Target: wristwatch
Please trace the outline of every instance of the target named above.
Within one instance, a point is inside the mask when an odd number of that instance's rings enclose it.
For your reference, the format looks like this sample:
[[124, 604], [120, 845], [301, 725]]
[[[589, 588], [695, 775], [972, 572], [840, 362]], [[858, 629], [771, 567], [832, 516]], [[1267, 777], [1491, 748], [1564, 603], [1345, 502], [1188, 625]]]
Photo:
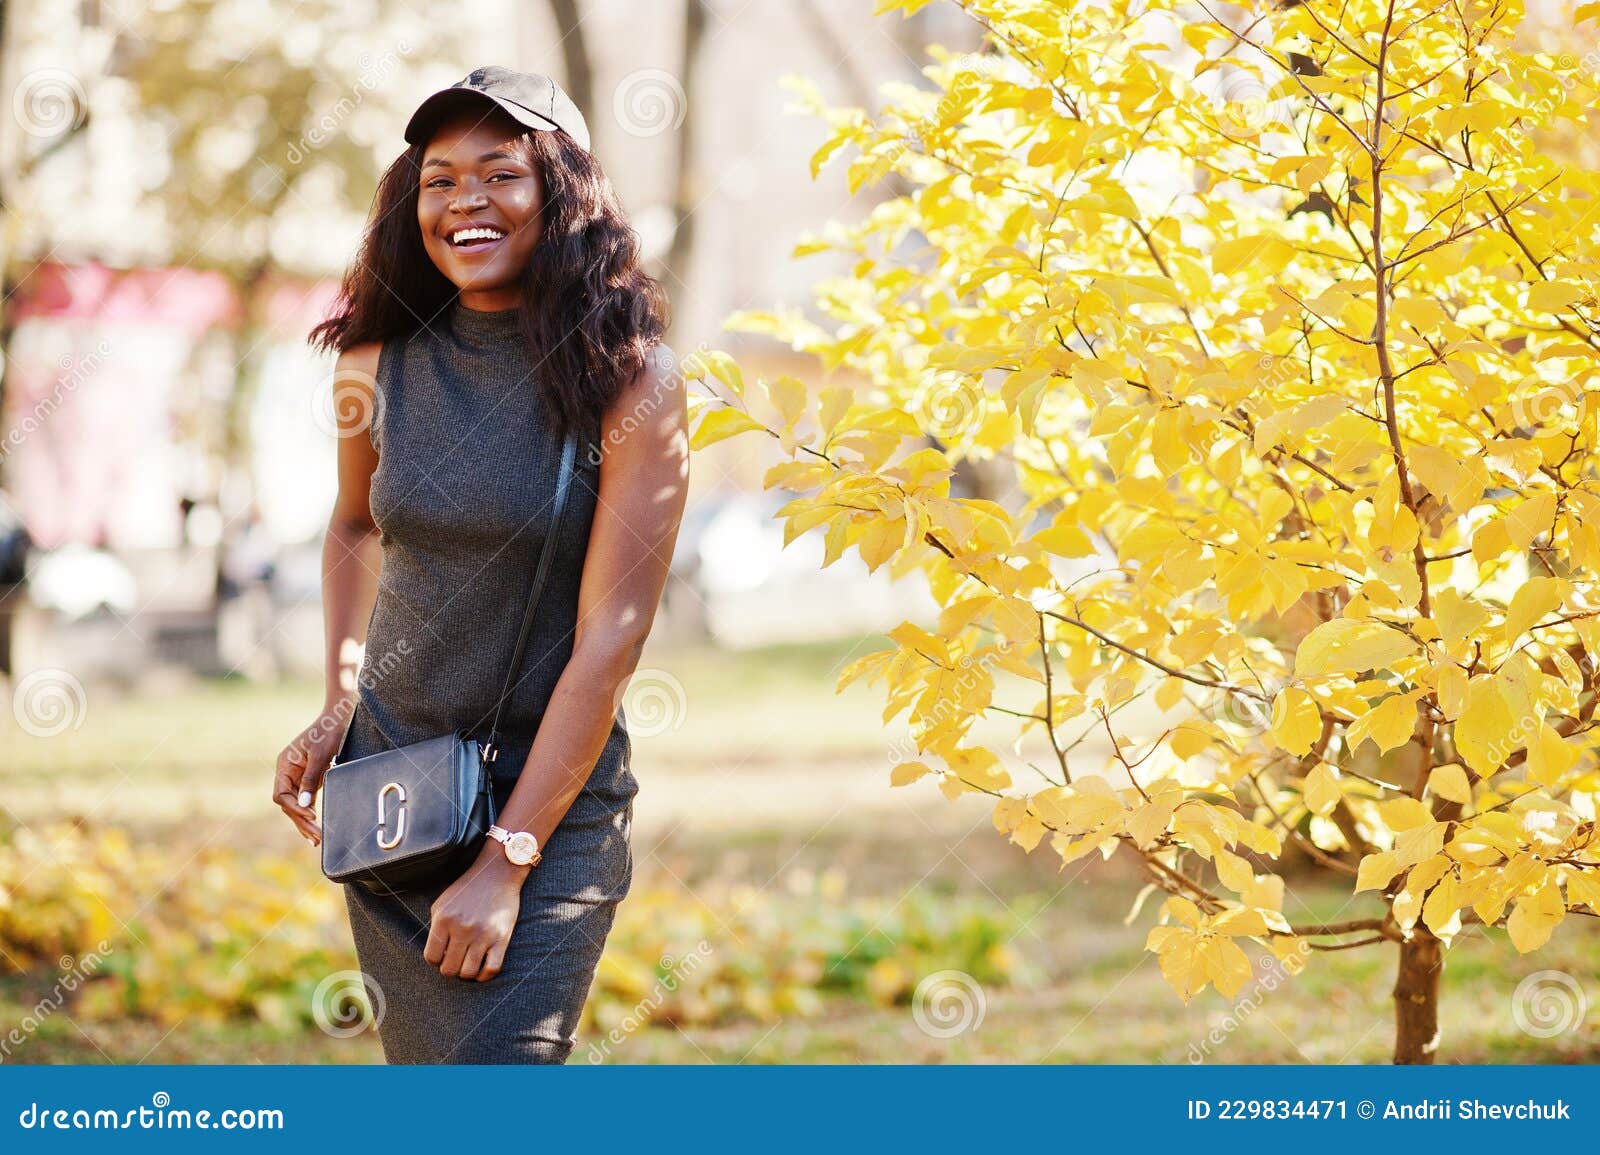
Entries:
[[542, 856], [536, 836], [528, 831], [511, 832], [498, 825], [490, 825], [487, 834], [502, 843], [506, 857], [513, 865], [528, 866], [537, 865]]

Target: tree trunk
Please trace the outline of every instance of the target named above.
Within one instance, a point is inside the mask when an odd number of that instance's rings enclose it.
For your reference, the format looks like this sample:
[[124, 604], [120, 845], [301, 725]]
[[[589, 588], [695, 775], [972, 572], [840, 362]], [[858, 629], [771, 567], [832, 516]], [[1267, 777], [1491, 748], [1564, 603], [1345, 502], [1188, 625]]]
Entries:
[[565, 72], [563, 87], [567, 94], [584, 114], [598, 116], [599, 110], [593, 107], [594, 73], [582, 26], [582, 14], [577, 0], [550, 0], [549, 6], [558, 31]]
[[1440, 941], [1419, 921], [1414, 927], [1410, 939], [1400, 944], [1399, 966], [1393, 996], [1395, 1001], [1396, 1029], [1394, 1059], [1395, 1064], [1433, 1064], [1439, 1042], [1438, 1021], [1439, 980], [1443, 969], [1443, 953]]
[[240, 352], [236, 362], [233, 381], [223, 408], [218, 488], [215, 497], [223, 522], [216, 558], [214, 611], [220, 611], [225, 585], [225, 564], [256, 500], [253, 448], [254, 413], [265, 362], [263, 347], [268, 337], [268, 278], [272, 265], [267, 257], [256, 261], [236, 283], [242, 306], [242, 323], [234, 344]]
[[[695, 247], [696, 210], [705, 197], [697, 151], [698, 127], [695, 116], [687, 115], [676, 135], [677, 152], [673, 177], [672, 201], [674, 229], [669, 248], [662, 258], [663, 272], [673, 282], [684, 285], [691, 274], [689, 267]], [[705, 0], [687, 0], [684, 9], [684, 26], [679, 73], [685, 108], [693, 111], [697, 106], [699, 83], [699, 59], [710, 16]]]

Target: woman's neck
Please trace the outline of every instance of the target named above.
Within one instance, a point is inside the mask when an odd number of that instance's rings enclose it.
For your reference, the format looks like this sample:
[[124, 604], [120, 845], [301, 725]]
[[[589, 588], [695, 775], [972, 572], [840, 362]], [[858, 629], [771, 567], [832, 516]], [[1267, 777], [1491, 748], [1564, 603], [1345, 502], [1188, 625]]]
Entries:
[[458, 298], [463, 307], [479, 312], [497, 312], [517, 308], [521, 302], [521, 286], [512, 285], [490, 290], [459, 290]]

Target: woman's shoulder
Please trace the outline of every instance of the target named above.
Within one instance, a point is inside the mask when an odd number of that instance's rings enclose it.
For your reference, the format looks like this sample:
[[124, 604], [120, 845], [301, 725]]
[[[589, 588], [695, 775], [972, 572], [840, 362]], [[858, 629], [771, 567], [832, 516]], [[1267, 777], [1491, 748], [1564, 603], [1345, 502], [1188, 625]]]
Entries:
[[381, 355], [385, 344], [379, 340], [354, 344], [339, 352], [334, 371], [336, 397], [356, 395], [366, 406], [376, 403], [377, 385]]
[[664, 340], [658, 340], [647, 352], [642, 374], [653, 378], [658, 382], [668, 379], [674, 374], [681, 371], [678, 356]]
[[381, 400], [377, 383], [379, 359], [382, 349], [382, 342], [352, 344], [338, 354], [333, 375], [332, 402], [343, 437], [365, 428], [375, 449], [381, 444], [377, 415]]
[[351, 372], [363, 374], [370, 378], [375, 378], [383, 345], [381, 341], [371, 341], [352, 345], [341, 351], [336, 362], [336, 372]]
[[611, 407], [615, 414], [631, 411], [644, 401], [659, 402], [682, 382], [682, 368], [677, 354], [663, 341], [657, 341], [645, 350], [639, 369], [619, 391]]

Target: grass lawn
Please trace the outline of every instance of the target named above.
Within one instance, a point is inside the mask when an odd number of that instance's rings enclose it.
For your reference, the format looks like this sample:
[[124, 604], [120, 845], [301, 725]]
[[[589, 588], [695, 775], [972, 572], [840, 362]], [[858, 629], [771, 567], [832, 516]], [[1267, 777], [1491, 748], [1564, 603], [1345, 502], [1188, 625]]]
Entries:
[[[761, 892], [831, 869], [844, 878], [847, 896], [900, 904], [913, 894], [943, 896], [1013, 914], [1018, 926], [1008, 945], [1034, 980], [1022, 986], [985, 985], [964, 1029], [945, 1038], [920, 1026], [911, 1006], [829, 994], [816, 1015], [778, 1014], [711, 1027], [658, 1020], [610, 1041], [596, 1031], [581, 1039], [574, 1062], [911, 1062], [1360, 1063], [1388, 1061], [1394, 955], [1390, 947], [1314, 954], [1303, 974], [1286, 980], [1264, 966], [1234, 1001], [1208, 990], [1185, 1006], [1161, 977], [1155, 957], [1141, 949], [1155, 906], [1123, 925], [1140, 883], [1128, 862], [1089, 857], [1059, 870], [1047, 846], [1029, 855], [999, 838], [980, 799], [950, 804], [927, 782], [891, 791], [887, 778], [895, 732], [884, 732], [875, 689], [832, 694], [838, 668], [879, 643], [864, 641], [725, 654], [701, 650], [648, 653], [641, 665], [677, 695], [676, 725], [636, 742], [636, 887], [677, 889], [692, 903], [740, 882]], [[229, 841], [247, 848], [313, 855], [267, 801], [275, 752], [315, 713], [321, 688], [308, 682], [266, 687], [230, 681], [122, 694], [91, 688], [81, 726], [48, 740], [23, 736], [7, 717], [0, 794], [8, 821], [24, 825], [65, 814], [130, 827], [141, 839], [184, 846]], [[1441, 1060], [1465, 1062], [1585, 1062], [1600, 1056], [1600, 1029], [1590, 1017], [1551, 1039], [1518, 1028], [1513, 993], [1523, 978], [1554, 970], [1588, 984], [1600, 955], [1594, 919], [1570, 918], [1541, 953], [1519, 956], [1501, 932], [1473, 928], [1447, 956]], [[257, 1023], [79, 1021], [70, 1002], [39, 1014], [24, 1043], [0, 1058], [11, 1062], [377, 1062], [382, 1055], [371, 1032], [347, 1038]], [[29, 1017], [49, 994], [50, 978], [13, 975], [0, 980], [0, 1034]], [[1290, 918], [1348, 917], [1366, 909], [1337, 890], [1291, 881]]]

